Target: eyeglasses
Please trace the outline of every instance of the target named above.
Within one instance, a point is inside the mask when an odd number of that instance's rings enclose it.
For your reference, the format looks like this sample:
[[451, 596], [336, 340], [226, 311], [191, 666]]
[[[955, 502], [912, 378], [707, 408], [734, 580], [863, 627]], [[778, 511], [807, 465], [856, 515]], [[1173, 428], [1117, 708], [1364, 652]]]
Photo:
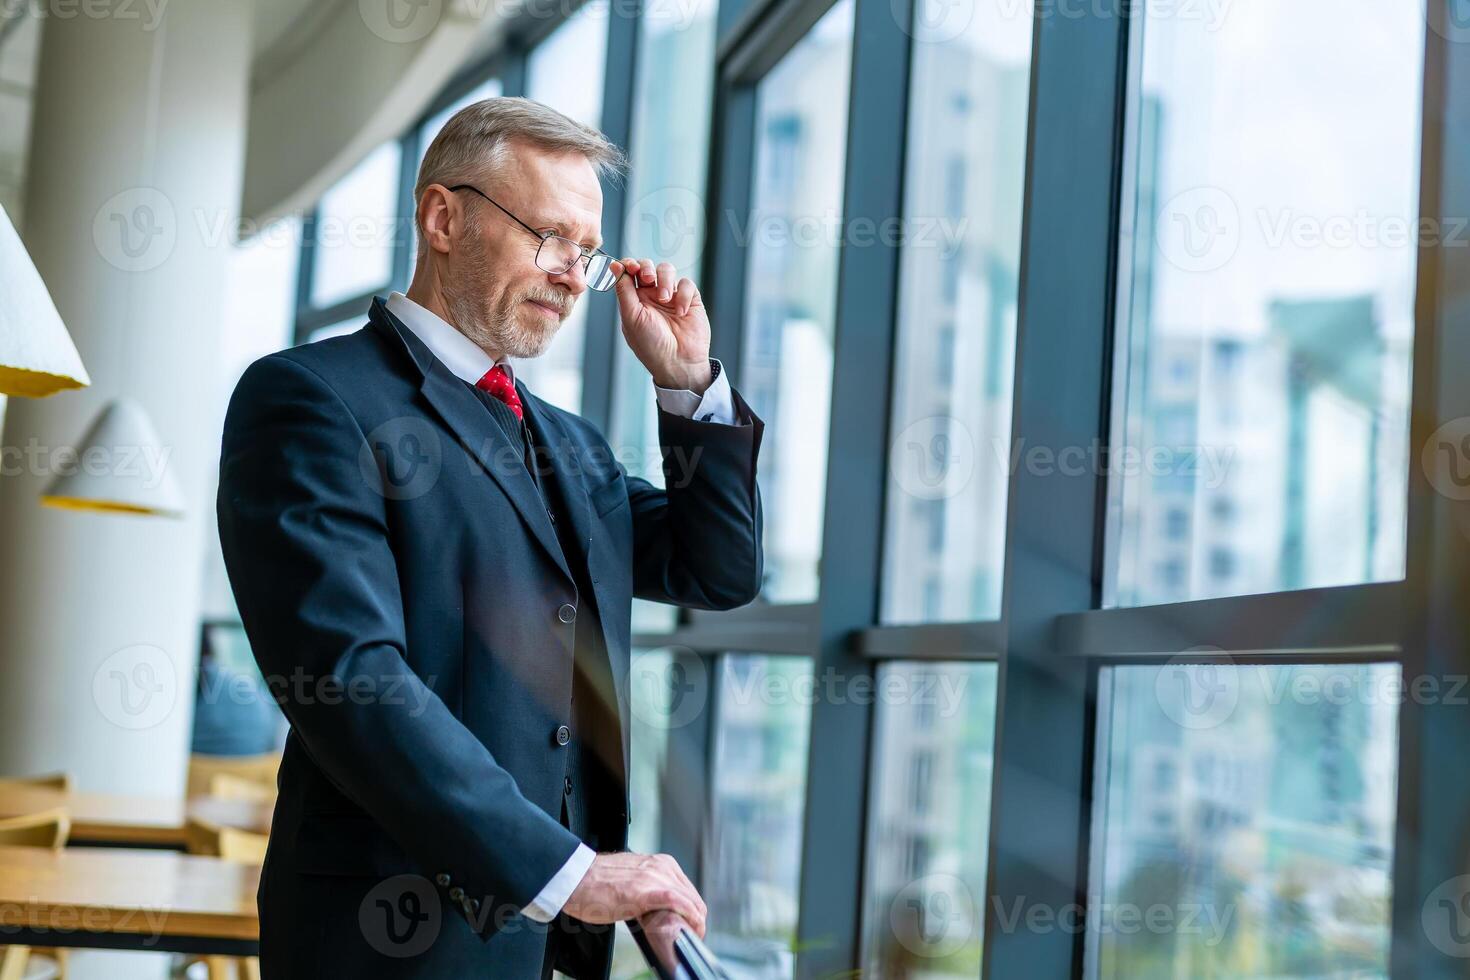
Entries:
[[567, 272], [580, 260], [586, 260], [586, 281], [589, 288], [598, 291], [610, 290], [618, 277], [610, 270], [613, 257], [599, 249], [588, 249], [569, 239], [550, 233], [536, 230], [474, 186], [465, 183], [448, 188], [452, 192], [469, 190], [485, 199], [541, 241], [535, 260], [537, 267], [550, 274], [561, 274]]

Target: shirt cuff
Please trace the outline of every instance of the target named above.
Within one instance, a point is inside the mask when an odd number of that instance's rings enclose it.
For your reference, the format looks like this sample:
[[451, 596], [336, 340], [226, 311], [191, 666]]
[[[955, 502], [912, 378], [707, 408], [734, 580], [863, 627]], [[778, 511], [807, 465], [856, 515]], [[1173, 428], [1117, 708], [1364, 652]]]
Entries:
[[702, 396], [689, 389], [669, 389], [654, 385], [659, 406], [666, 412], [700, 421], [710, 421], [728, 425], [737, 424], [729, 380], [718, 359], [710, 358], [713, 375], [712, 383]]
[[550, 923], [562, 909], [591, 866], [596, 856], [595, 852], [585, 844], [580, 844], [562, 867], [522, 911], [527, 918], [543, 923]]

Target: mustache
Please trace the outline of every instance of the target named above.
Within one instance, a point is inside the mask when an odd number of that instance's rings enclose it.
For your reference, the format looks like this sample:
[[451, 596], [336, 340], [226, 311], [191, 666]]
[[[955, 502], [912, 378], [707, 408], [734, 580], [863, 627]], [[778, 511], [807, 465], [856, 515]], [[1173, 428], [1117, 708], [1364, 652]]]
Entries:
[[567, 316], [571, 309], [571, 302], [567, 297], [551, 292], [532, 291], [523, 294], [523, 299], [537, 302], [553, 308], [563, 317]]

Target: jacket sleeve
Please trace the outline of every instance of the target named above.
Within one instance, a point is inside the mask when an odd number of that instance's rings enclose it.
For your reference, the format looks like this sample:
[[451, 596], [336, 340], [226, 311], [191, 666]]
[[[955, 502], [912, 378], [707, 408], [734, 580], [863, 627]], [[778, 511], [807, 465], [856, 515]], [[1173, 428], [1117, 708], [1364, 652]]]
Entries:
[[629, 477], [627, 483], [634, 524], [634, 594], [640, 598], [696, 608], [729, 609], [751, 602], [759, 593], [763, 577], [762, 514], [755, 467], [765, 424], [732, 388], [737, 423], [728, 425], [686, 418], [660, 409], [657, 414], [665, 489], [660, 490], [644, 478]]
[[[410, 667], [394, 552], [390, 549], [385, 491], [358, 423], [334, 390], [311, 369], [280, 353], [253, 363], [237, 386], [226, 418], [217, 505], [223, 553], [238, 607], [257, 661], [307, 752], [328, 779], [376, 821], [440, 885], [462, 889], [459, 905], [483, 939], [492, 935], [532, 899], [576, 850], [578, 839], [521, 794], [513, 778]], [[345, 692], [343, 696], [320, 697], [322, 690]]]

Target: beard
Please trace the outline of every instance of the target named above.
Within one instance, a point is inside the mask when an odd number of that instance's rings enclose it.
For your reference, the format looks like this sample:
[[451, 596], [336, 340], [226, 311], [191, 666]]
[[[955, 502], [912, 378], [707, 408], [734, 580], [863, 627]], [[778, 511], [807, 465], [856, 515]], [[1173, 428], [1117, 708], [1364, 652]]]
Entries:
[[[489, 273], [479, 236], [471, 230], [460, 245], [467, 271], [456, 283], [444, 283], [442, 294], [453, 325], [489, 354], [523, 359], [536, 357], [545, 352], [572, 308], [572, 298], [564, 292], [542, 285], [517, 290], [507, 289], [494, 299], [494, 277]], [[554, 323], [539, 313], [522, 309], [527, 299], [539, 302], [560, 311]]]

